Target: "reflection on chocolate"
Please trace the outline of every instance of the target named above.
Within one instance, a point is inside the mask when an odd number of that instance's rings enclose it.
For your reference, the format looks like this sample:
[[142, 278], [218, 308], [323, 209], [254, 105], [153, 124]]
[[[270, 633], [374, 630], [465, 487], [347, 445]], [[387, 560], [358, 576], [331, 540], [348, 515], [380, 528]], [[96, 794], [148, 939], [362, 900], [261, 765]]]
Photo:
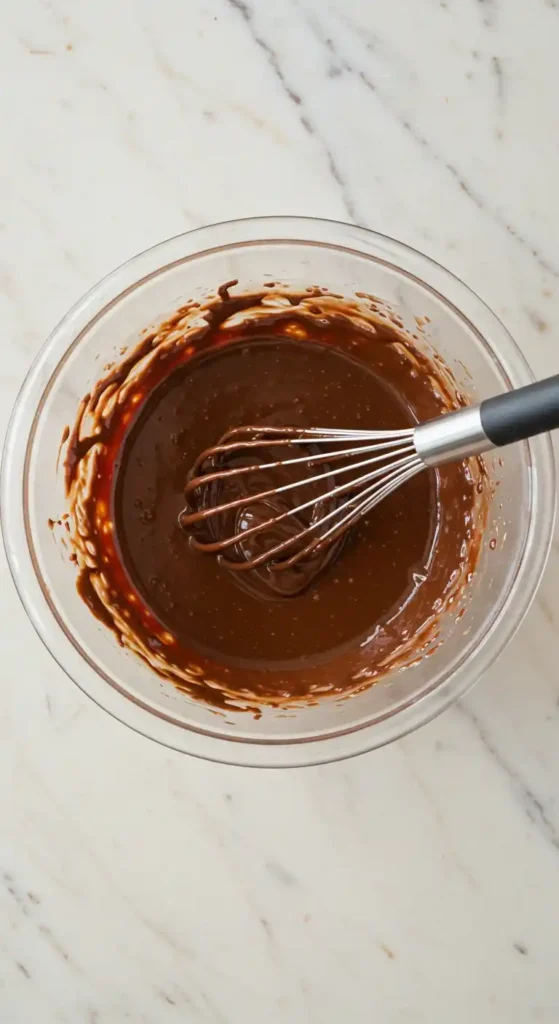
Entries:
[[[194, 551], [178, 521], [187, 476], [198, 455], [234, 426], [252, 424], [398, 430], [457, 406], [460, 399], [445, 366], [422, 355], [411, 338], [373, 300], [348, 302], [314, 290], [298, 296], [277, 291], [234, 297], [226, 285], [205, 307], [188, 306], [146, 339], [86, 397], [67, 445], [65, 465], [81, 594], [95, 614], [160, 673], [196, 697], [218, 707], [278, 705], [353, 691], [425, 652], [436, 636], [439, 618], [459, 596], [476, 563], [486, 497], [477, 491], [480, 467], [475, 461], [420, 474], [383, 502], [351, 531], [347, 539], [281, 573], [267, 566], [245, 572], [231, 572], [214, 557]], [[202, 528], [217, 539], [270, 513], [249, 501], [229, 514], [234, 522], [207, 520]], [[276, 510], [287, 500], [293, 508], [310, 495], [305, 485], [272, 499]], [[336, 468], [328, 465], [314, 487], [318, 496], [330, 489]], [[239, 497], [242, 476], [218, 495], [220, 500]], [[264, 473], [261, 490], [278, 484], [276, 469]], [[251, 557], [261, 542], [257, 535], [237, 557]]]

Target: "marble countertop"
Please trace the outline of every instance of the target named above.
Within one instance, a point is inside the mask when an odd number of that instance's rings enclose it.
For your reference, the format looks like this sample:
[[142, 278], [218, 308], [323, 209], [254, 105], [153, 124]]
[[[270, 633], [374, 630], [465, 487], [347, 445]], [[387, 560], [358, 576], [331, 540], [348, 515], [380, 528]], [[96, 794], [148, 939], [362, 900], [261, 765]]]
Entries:
[[[558, 1022], [557, 915], [559, 900], [559, 687], [557, 629], [559, 546], [555, 548], [536, 602], [512, 645], [467, 699], [412, 736], [370, 755], [325, 767], [270, 773], [205, 763], [168, 751], [129, 731], [95, 706], [61, 673], [32, 630], [2, 562], [0, 679], [0, 1021], [4, 1024], [173, 1024], [340, 1024], [409, 1024]], [[557, 86], [558, 0], [332, 0], [157, 0], [77, 0], [25, 0], [1, 4], [1, 115], [0, 304], [2, 323], [1, 428], [28, 366], [51, 327], [83, 292], [112, 267], [160, 239], [206, 222], [254, 214], [297, 213], [357, 221], [411, 243], [451, 268], [492, 306], [519, 342], [538, 375], [559, 370], [559, 170]]]

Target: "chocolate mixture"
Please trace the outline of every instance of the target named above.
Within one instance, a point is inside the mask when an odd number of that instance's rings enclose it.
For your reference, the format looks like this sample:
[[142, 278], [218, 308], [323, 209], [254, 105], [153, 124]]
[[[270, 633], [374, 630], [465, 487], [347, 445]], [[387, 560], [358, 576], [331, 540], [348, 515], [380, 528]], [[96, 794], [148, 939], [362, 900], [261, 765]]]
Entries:
[[[348, 302], [316, 290], [298, 296], [272, 292], [234, 298], [226, 285], [206, 307], [184, 308], [111, 371], [84, 400], [66, 452], [67, 486], [77, 528], [78, 589], [95, 614], [161, 673], [198, 698], [221, 707], [275, 704], [350, 692], [428, 650], [435, 642], [439, 617], [460, 592], [475, 565], [482, 523], [479, 466], [474, 461], [421, 473], [382, 502], [341, 541], [282, 573], [268, 567], [233, 573], [214, 556], [196, 552], [179, 521], [187, 475], [196, 458], [233, 426], [251, 424], [377, 429], [404, 429], [456, 406], [461, 401], [446, 370], [423, 355], [395, 318], [390, 319], [375, 300]], [[308, 498], [311, 492], [298, 487], [262, 509], [248, 499], [235, 520], [247, 526]], [[249, 479], [252, 494], [301, 473], [287, 467], [280, 481], [275, 473]], [[326, 466], [312, 493], [321, 496], [336, 482], [334, 465]], [[221, 517], [210, 526], [215, 539], [232, 530]], [[237, 497], [248, 486], [243, 478], [225, 498]], [[257, 539], [243, 551], [248, 559], [259, 551]]]

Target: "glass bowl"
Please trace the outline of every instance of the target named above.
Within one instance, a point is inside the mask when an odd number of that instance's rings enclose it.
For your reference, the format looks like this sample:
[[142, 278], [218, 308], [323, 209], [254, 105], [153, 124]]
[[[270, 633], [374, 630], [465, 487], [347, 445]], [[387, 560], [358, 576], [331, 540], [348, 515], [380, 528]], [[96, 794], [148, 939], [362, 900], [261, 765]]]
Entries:
[[76, 595], [74, 566], [54, 542], [47, 520], [64, 512], [63, 475], [56, 470], [57, 450], [64, 427], [73, 422], [80, 399], [124, 345], [135, 343], [144, 327], [163, 319], [187, 300], [213, 292], [222, 282], [237, 278], [244, 291], [275, 280], [298, 289], [318, 284], [349, 297], [359, 291], [380, 296], [398, 312], [407, 328], [417, 333], [415, 317], [429, 318], [429, 340], [451, 368], [459, 386], [473, 402], [534, 379], [522, 355], [499, 319], [458, 279], [425, 256], [392, 239], [355, 226], [306, 218], [270, 217], [216, 224], [172, 238], [141, 254], [106, 277], [72, 308], [47, 340], [25, 380], [14, 409], [4, 451], [1, 498], [4, 541], [16, 586], [34, 627], [60, 666], [94, 701], [135, 730], [170, 747], [212, 760], [252, 766], [292, 766], [332, 761], [386, 744], [433, 718], [461, 695], [481, 676], [515, 632], [531, 602], [543, 570], [552, 535], [555, 499], [554, 462], [548, 435], [504, 450], [489, 466], [495, 485], [483, 547], [462, 617], [446, 616], [445, 642], [417, 664], [388, 675], [372, 687], [341, 702], [330, 699], [288, 712], [265, 708], [260, 719], [234, 712], [224, 715], [192, 699], [158, 677], [147, 665], [122, 648]]

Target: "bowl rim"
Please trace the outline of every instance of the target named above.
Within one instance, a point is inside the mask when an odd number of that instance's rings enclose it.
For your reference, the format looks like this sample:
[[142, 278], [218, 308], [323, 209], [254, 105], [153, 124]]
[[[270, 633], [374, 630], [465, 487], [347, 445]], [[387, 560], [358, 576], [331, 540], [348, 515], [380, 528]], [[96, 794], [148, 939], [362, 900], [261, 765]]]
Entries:
[[[40, 580], [28, 530], [27, 515], [27, 473], [36, 428], [44, 403], [59, 371], [89, 326], [131, 291], [176, 264], [196, 259], [210, 252], [252, 244], [304, 243], [353, 252], [415, 279], [469, 325], [510, 385], [529, 383], [534, 378], [527, 361], [505, 327], [485, 303], [453, 273], [416, 249], [378, 232], [337, 221], [306, 217], [272, 216], [225, 221], [178, 234], [143, 251], [110, 272], [72, 306], [42, 345], [17, 395], [4, 442], [0, 489], [0, 506], [3, 537], [9, 568], [21, 601], [40, 639], [63, 670], [95, 703], [132, 729], [169, 747], [211, 760], [239, 765], [265, 767], [293, 767], [337, 760], [386, 745], [433, 719], [468, 690], [491, 665], [516, 632], [531, 603], [544, 568], [552, 538], [555, 510], [555, 468], [550, 435], [542, 435], [530, 442], [530, 519], [514, 576], [476, 651], [463, 655], [442, 680], [375, 719], [333, 732], [288, 740], [227, 738], [170, 718], [115, 686], [69, 637]], [[491, 325], [491, 339], [496, 334], [507, 355], [498, 354], [472, 318], [472, 311]], [[440, 289], [440, 281], [461, 300], [457, 303]], [[436, 286], [422, 276], [426, 271], [438, 282]], [[390, 254], [391, 259], [378, 255], [379, 250]]]

